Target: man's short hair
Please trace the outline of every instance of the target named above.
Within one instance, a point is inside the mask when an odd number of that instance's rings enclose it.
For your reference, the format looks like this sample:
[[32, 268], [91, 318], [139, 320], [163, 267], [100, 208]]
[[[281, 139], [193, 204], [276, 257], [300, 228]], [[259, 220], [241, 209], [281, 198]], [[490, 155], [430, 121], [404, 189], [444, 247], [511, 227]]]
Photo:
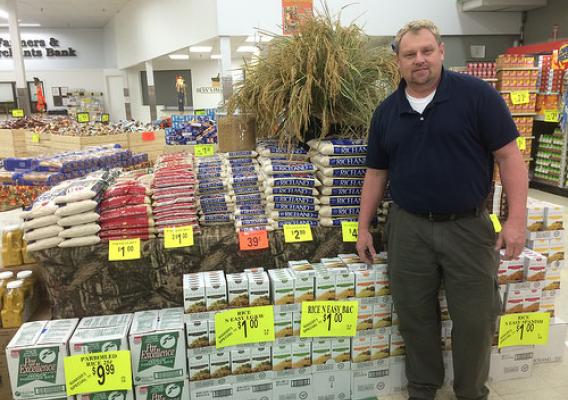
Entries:
[[424, 19], [420, 19], [409, 22], [402, 27], [397, 33], [391, 45], [393, 51], [398, 55], [400, 47], [400, 42], [402, 38], [406, 33], [411, 32], [416, 33], [421, 30], [425, 29], [431, 32], [434, 36], [438, 44], [442, 44], [440, 33], [438, 28], [432, 21]]

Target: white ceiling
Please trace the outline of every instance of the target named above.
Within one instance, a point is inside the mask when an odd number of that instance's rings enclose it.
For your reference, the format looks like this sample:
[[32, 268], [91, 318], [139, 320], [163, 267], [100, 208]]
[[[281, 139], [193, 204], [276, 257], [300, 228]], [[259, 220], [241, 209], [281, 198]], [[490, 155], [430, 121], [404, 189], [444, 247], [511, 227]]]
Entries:
[[[130, 0], [17, 0], [18, 16], [22, 23], [39, 23], [42, 27], [55, 28], [101, 28]], [[0, 6], [6, 11], [6, 0], [0, 0]]]

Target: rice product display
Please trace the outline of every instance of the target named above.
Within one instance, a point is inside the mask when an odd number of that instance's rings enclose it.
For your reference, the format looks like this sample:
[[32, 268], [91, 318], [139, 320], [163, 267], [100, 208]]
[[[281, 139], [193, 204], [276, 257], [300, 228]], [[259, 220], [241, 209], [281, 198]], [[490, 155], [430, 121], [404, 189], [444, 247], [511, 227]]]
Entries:
[[271, 141], [263, 141], [256, 147], [259, 155], [260, 171], [263, 193], [266, 203], [266, 212], [271, 229], [280, 229], [286, 224], [302, 224], [306, 223], [313, 227], [319, 226], [318, 215], [320, 201], [317, 197], [321, 183], [316, 176], [316, 166], [308, 160], [308, 151], [299, 146], [288, 148], [281, 147]]
[[218, 154], [210, 157], [200, 157], [196, 158], [196, 171], [198, 183], [197, 187], [199, 197], [198, 201], [200, 213], [199, 223], [204, 226], [233, 224], [235, 217], [235, 201], [242, 201], [243, 197], [249, 195], [237, 195], [233, 192], [232, 179], [229, 173], [229, 164], [224, 154]]
[[161, 156], [156, 163], [151, 185], [152, 191], [153, 213], [158, 234], [163, 237], [164, 228], [187, 226], [193, 226], [194, 235], [200, 233], [199, 228], [197, 211], [196, 190], [197, 181], [195, 177], [193, 155], [185, 153], [176, 153]]
[[217, 125], [213, 115], [205, 116], [201, 116], [186, 114], [184, 115], [171, 115], [172, 126], [165, 129], [166, 141], [166, 145], [181, 145], [200, 144], [217, 143]]

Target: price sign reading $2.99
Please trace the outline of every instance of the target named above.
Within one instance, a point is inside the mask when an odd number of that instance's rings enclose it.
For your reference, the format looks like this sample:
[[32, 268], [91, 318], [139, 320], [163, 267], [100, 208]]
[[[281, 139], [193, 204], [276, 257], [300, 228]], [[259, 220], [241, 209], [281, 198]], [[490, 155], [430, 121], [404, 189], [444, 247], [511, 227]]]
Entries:
[[125, 350], [108, 352], [84, 354], [77, 355], [64, 358], [64, 366], [66, 383], [67, 395], [70, 396], [78, 394], [93, 393], [108, 391], [132, 390], [131, 367], [130, 352]]
[[300, 337], [325, 337], [354, 336], [356, 333], [358, 310], [358, 301], [307, 301], [302, 303], [302, 309], [300, 329]]
[[257, 307], [251, 307], [234, 309], [216, 313], [215, 316], [215, 324], [216, 346], [218, 348], [250, 343], [255, 343], [275, 341], [274, 326], [274, 310], [273, 306], [259, 306]]
[[114, 240], [109, 240], [109, 261], [114, 261], [133, 260], [141, 258], [141, 248], [140, 239], [138, 238], [136, 239]]
[[286, 243], [291, 243], [306, 242], [313, 240], [310, 224], [286, 224], [283, 226], [284, 232], [284, 238]]
[[164, 228], [164, 248], [174, 248], [194, 246], [193, 226], [185, 226], [184, 227], [180, 227]]

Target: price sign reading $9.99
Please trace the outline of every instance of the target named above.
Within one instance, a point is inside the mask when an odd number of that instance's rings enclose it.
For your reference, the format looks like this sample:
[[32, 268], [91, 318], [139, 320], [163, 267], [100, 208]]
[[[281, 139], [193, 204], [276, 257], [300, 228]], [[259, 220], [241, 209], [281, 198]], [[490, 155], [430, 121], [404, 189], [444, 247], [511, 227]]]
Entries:
[[194, 246], [193, 226], [185, 226], [184, 227], [180, 227], [164, 228], [164, 248], [174, 248]]
[[109, 240], [109, 261], [114, 261], [133, 260], [141, 258], [141, 248], [140, 239], [138, 238], [136, 239], [114, 240]]
[[221, 312], [215, 313], [215, 324], [216, 346], [218, 348], [250, 343], [255, 343], [275, 341], [274, 326], [274, 310], [273, 306], [259, 306], [257, 307], [252, 307], [233, 309]]
[[291, 243], [306, 242], [313, 240], [310, 224], [286, 224], [283, 226], [284, 232], [284, 238], [286, 243]]
[[300, 337], [326, 337], [353, 336], [356, 334], [358, 310], [358, 301], [307, 301], [302, 303], [302, 309], [300, 329]]
[[125, 350], [108, 352], [84, 354], [77, 355], [64, 358], [64, 365], [67, 395], [70, 396], [78, 394], [93, 393], [111, 391], [132, 390], [131, 367], [130, 352]]

